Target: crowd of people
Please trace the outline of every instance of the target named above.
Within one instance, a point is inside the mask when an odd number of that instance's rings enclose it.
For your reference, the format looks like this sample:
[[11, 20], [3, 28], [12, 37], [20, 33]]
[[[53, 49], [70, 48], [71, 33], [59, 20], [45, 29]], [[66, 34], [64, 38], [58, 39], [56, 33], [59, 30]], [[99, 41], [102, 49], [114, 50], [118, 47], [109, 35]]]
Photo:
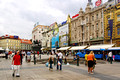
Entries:
[[[26, 62], [30, 62], [31, 60], [31, 55], [34, 53], [38, 55], [38, 58], [40, 53], [39, 51], [32, 52], [34, 51], [12, 51], [14, 52], [10, 51], [9, 52], [7, 51], [5, 52], [6, 56], [6, 59], [12, 59], [13, 71], [12, 77], [13, 76], [14, 78], [16, 72], [16, 77], [20, 77], [19, 70], [20, 72], [20, 65], [22, 65], [23, 59], [24, 56], [26, 61]], [[49, 55], [48, 64], [49, 62], [49, 70], [53, 70], [53, 64], [55, 61], [54, 57], [55, 58], [58, 60], [56, 61], [57, 63], [56, 69], [58, 70], [62, 70], [63, 57], [64, 55], [64, 63], [67, 64], [67, 58], [71, 52], [63, 52], [59, 51], [55, 52], [53, 51], [49, 51], [45, 53], [48, 55]], [[91, 52], [86, 52], [85, 57], [85, 66], [88, 66], [88, 73], [90, 74], [94, 74], [94, 71], [96, 63], [97, 63], [96, 60], [95, 56], [93, 51], [89, 51]], [[114, 54], [113, 56], [111, 50], [107, 55], [109, 56], [106, 58], [104, 58], [112, 64], [112, 60], [114, 60]], [[78, 63], [80, 56], [76, 55], [77, 53], [78, 52], [74, 52], [72, 56], [74, 57], [73, 61], [77, 60]], [[55, 54], [56, 56], [56, 57], [54, 56]]]

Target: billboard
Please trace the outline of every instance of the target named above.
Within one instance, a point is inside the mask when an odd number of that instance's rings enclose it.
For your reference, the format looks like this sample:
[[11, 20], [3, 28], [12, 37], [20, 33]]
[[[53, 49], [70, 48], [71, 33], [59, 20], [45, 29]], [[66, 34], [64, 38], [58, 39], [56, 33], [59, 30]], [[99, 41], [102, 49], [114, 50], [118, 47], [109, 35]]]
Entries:
[[67, 46], [68, 46], [69, 36], [69, 25], [67, 24], [64, 25], [59, 28], [59, 45], [60, 47]]
[[52, 41], [52, 48], [58, 48], [59, 46], [59, 28], [58, 28], [54, 30], [53, 29], [52, 34], [53, 34]]

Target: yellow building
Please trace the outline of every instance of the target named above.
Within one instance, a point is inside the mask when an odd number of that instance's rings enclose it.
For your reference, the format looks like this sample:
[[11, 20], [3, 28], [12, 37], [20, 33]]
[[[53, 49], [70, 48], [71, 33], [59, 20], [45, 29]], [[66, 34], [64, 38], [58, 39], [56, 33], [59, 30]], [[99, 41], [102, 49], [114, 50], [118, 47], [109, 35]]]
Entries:
[[7, 36], [3, 36], [1, 37], [0, 38], [0, 48], [1, 46], [4, 50], [8, 49], [6, 50], [21, 50], [21, 41], [17, 35], [17, 38], [16, 38], [13, 36], [5, 37]]
[[[114, 6], [112, 6], [104, 10], [104, 42], [105, 44], [116, 43], [116, 46], [120, 46], [120, 3]], [[113, 20], [112, 34], [112, 40], [110, 40], [110, 26], [108, 22], [109, 20]]]

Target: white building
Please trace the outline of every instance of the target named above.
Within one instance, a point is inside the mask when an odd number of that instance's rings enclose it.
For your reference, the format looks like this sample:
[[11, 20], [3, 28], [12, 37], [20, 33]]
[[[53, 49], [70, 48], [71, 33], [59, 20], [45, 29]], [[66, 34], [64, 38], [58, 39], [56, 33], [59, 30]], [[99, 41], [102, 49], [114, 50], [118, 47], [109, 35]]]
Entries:
[[32, 31], [32, 43], [37, 40], [38, 41], [39, 41], [43, 44], [42, 42], [46, 42], [45, 41], [43, 37], [43, 34], [42, 33], [46, 31], [47, 31], [47, 30], [49, 26], [39, 25], [38, 25], [34, 27]]

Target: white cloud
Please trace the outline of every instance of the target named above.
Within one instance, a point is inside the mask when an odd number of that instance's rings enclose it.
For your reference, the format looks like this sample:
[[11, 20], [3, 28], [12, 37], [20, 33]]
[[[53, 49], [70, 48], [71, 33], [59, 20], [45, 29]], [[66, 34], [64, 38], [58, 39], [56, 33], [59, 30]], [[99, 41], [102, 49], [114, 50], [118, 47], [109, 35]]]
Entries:
[[[38, 22], [42, 25], [49, 25], [55, 22], [57, 22], [59, 23], [66, 20], [67, 19], [67, 15], [70, 14], [72, 16], [77, 13], [78, 13], [80, 8], [83, 7], [81, 8], [85, 9], [88, 0], [0, 0], [0, 32], [0, 36], [3, 35], [8, 34], [21, 36], [19, 37], [24, 38], [28, 38], [28, 39], [32, 38], [32, 31], [34, 23]], [[96, 0], [92, 0], [92, 1], [95, 5], [95, 1], [98, 1]], [[102, 0], [105, 2], [108, 0]]]

